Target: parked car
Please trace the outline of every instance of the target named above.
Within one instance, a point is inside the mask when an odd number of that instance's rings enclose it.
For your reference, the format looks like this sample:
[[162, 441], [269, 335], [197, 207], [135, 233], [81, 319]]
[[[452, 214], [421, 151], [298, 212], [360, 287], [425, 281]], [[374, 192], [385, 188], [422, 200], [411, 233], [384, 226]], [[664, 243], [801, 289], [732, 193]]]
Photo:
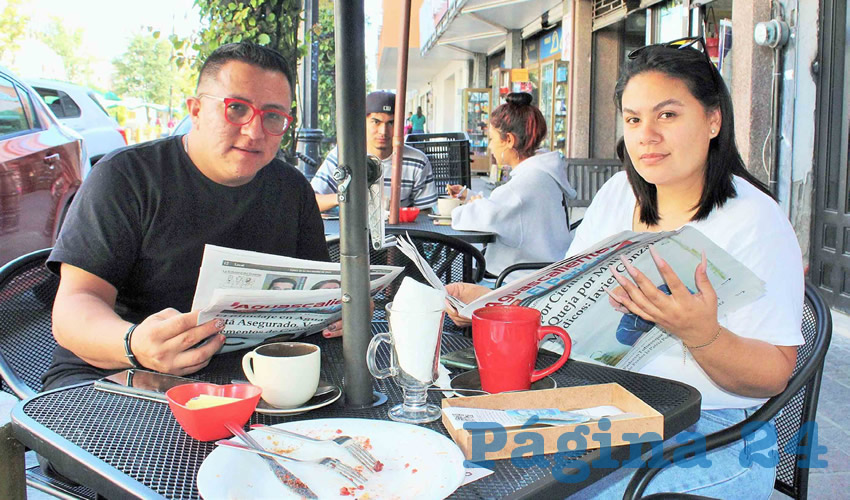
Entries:
[[37, 92], [6, 69], [0, 66], [0, 265], [31, 251], [53, 246], [70, 203], [81, 183], [83, 172], [89, 168], [88, 156], [81, 136], [60, 122], [47, 107]]
[[124, 131], [110, 115], [99, 101], [94, 91], [88, 88], [70, 83], [51, 80], [35, 79], [26, 80], [41, 96], [54, 114], [61, 122], [79, 133], [83, 136], [89, 156], [90, 165], [95, 165], [100, 158], [118, 148], [126, 146], [127, 142]]
[[169, 135], [171, 136], [180, 135], [184, 135], [190, 131], [192, 126], [192, 123], [189, 115], [185, 115], [180, 121], [174, 129]]

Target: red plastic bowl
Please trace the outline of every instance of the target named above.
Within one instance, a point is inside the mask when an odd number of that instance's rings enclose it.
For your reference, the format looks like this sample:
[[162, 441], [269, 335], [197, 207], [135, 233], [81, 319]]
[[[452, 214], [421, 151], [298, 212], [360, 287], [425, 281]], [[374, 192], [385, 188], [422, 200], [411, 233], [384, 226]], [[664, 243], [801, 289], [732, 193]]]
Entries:
[[[167, 391], [166, 395], [170, 409], [185, 432], [199, 441], [211, 441], [229, 437], [233, 435], [223, 424], [229, 422], [242, 427], [248, 420], [254, 412], [260, 398], [262, 389], [256, 386], [248, 384], [241, 384], [219, 385], [208, 383], [194, 383], [177, 386]], [[202, 409], [189, 409], [185, 405], [189, 400], [202, 394], [205, 394], [235, 398], [239, 398], [239, 401]]]
[[399, 210], [399, 221], [405, 223], [411, 223], [415, 221], [417, 217], [420, 212], [420, 209], [416, 207], [401, 207]]

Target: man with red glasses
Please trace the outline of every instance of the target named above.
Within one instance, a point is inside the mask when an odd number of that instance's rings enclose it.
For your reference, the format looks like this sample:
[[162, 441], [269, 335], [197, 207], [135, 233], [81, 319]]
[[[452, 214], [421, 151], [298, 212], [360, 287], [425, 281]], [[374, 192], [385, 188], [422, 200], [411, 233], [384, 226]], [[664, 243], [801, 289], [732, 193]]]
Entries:
[[[384, 176], [384, 195], [388, 196], [391, 184], [393, 149], [395, 93], [377, 91], [369, 94], [366, 99], [366, 115], [367, 153], [376, 156], [382, 161]], [[437, 200], [436, 186], [431, 164], [423, 152], [403, 144], [402, 176], [399, 206], [404, 207], [411, 206], [426, 210], [431, 208]], [[338, 165], [338, 149], [334, 148], [328, 154], [313, 178], [311, 184], [316, 194], [316, 200], [321, 211], [325, 211], [338, 206], [337, 191], [337, 182], [332, 176]]]
[[188, 134], [131, 146], [105, 157], [87, 179], [73, 203], [47, 265], [61, 276], [53, 312], [54, 335], [60, 346], [54, 353], [54, 363], [44, 378], [45, 389], [96, 378], [133, 366], [179, 375], [192, 373], [207, 365], [226, 340], [219, 332], [225, 325], [215, 322], [197, 325], [197, 312], [190, 311], [205, 243], [314, 260], [329, 260], [323, 229], [312, 188], [300, 172], [276, 158], [284, 134], [291, 123], [292, 72], [280, 54], [268, 48], [247, 43], [224, 45], [211, 54], [200, 71], [197, 95], [186, 100], [193, 127]]

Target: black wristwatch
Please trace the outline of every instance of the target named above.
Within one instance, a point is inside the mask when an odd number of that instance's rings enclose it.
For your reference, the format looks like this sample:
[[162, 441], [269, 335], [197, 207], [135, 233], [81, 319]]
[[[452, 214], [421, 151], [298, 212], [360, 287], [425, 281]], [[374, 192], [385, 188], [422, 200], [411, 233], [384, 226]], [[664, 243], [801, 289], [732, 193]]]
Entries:
[[125, 354], [127, 358], [131, 364], [134, 368], [143, 368], [140, 364], [133, 353], [130, 345], [132, 334], [139, 324], [134, 323], [128, 329], [124, 336], [124, 342]]

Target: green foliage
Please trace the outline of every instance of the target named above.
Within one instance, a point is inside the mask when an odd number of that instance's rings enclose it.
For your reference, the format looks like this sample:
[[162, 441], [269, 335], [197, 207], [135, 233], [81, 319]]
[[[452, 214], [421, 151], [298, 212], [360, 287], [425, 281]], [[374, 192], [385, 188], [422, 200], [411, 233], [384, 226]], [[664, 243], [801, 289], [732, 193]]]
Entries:
[[[310, 35], [316, 37], [319, 43], [318, 86], [318, 111], [319, 127], [324, 133], [326, 138], [335, 138], [336, 134], [335, 51], [334, 26], [334, 17], [333, 4], [329, 6], [321, 5], [319, 12], [319, 23], [313, 27]], [[324, 158], [334, 144], [330, 142], [324, 142], [320, 145], [319, 152], [320, 158]]]
[[157, 39], [141, 34], [137, 34], [131, 40], [125, 53], [112, 62], [116, 72], [113, 79], [115, 91], [123, 97], [131, 96], [140, 98], [150, 103], [167, 104], [172, 96], [175, 81], [178, 76], [177, 69], [171, 59], [172, 45], [166, 41]]
[[82, 44], [84, 32], [83, 28], [67, 29], [61, 18], [51, 16], [49, 25], [45, 31], [37, 34], [37, 37], [61, 57], [63, 62], [67, 78], [71, 82], [88, 85], [92, 75], [92, 57], [84, 55]]
[[0, 61], [7, 55], [15, 53], [19, 47], [18, 41], [24, 38], [25, 31], [30, 19], [28, 16], [19, 12], [19, 8], [22, 4], [22, 0], [7, 0], [5, 8], [0, 13]]
[[[297, 80], [297, 63], [306, 48], [299, 46], [297, 36], [299, 26], [302, 22], [301, 11], [302, 0], [196, 0], [201, 16], [207, 23], [207, 27], [200, 32], [199, 37], [192, 47], [198, 54], [196, 65], [205, 60], [208, 55], [221, 45], [235, 42], [248, 41], [274, 48], [284, 56]], [[294, 150], [295, 138], [294, 134], [297, 124], [293, 124], [283, 143], [284, 149]], [[293, 109], [291, 114], [296, 117], [295, 102], [295, 91], [293, 87]]]

